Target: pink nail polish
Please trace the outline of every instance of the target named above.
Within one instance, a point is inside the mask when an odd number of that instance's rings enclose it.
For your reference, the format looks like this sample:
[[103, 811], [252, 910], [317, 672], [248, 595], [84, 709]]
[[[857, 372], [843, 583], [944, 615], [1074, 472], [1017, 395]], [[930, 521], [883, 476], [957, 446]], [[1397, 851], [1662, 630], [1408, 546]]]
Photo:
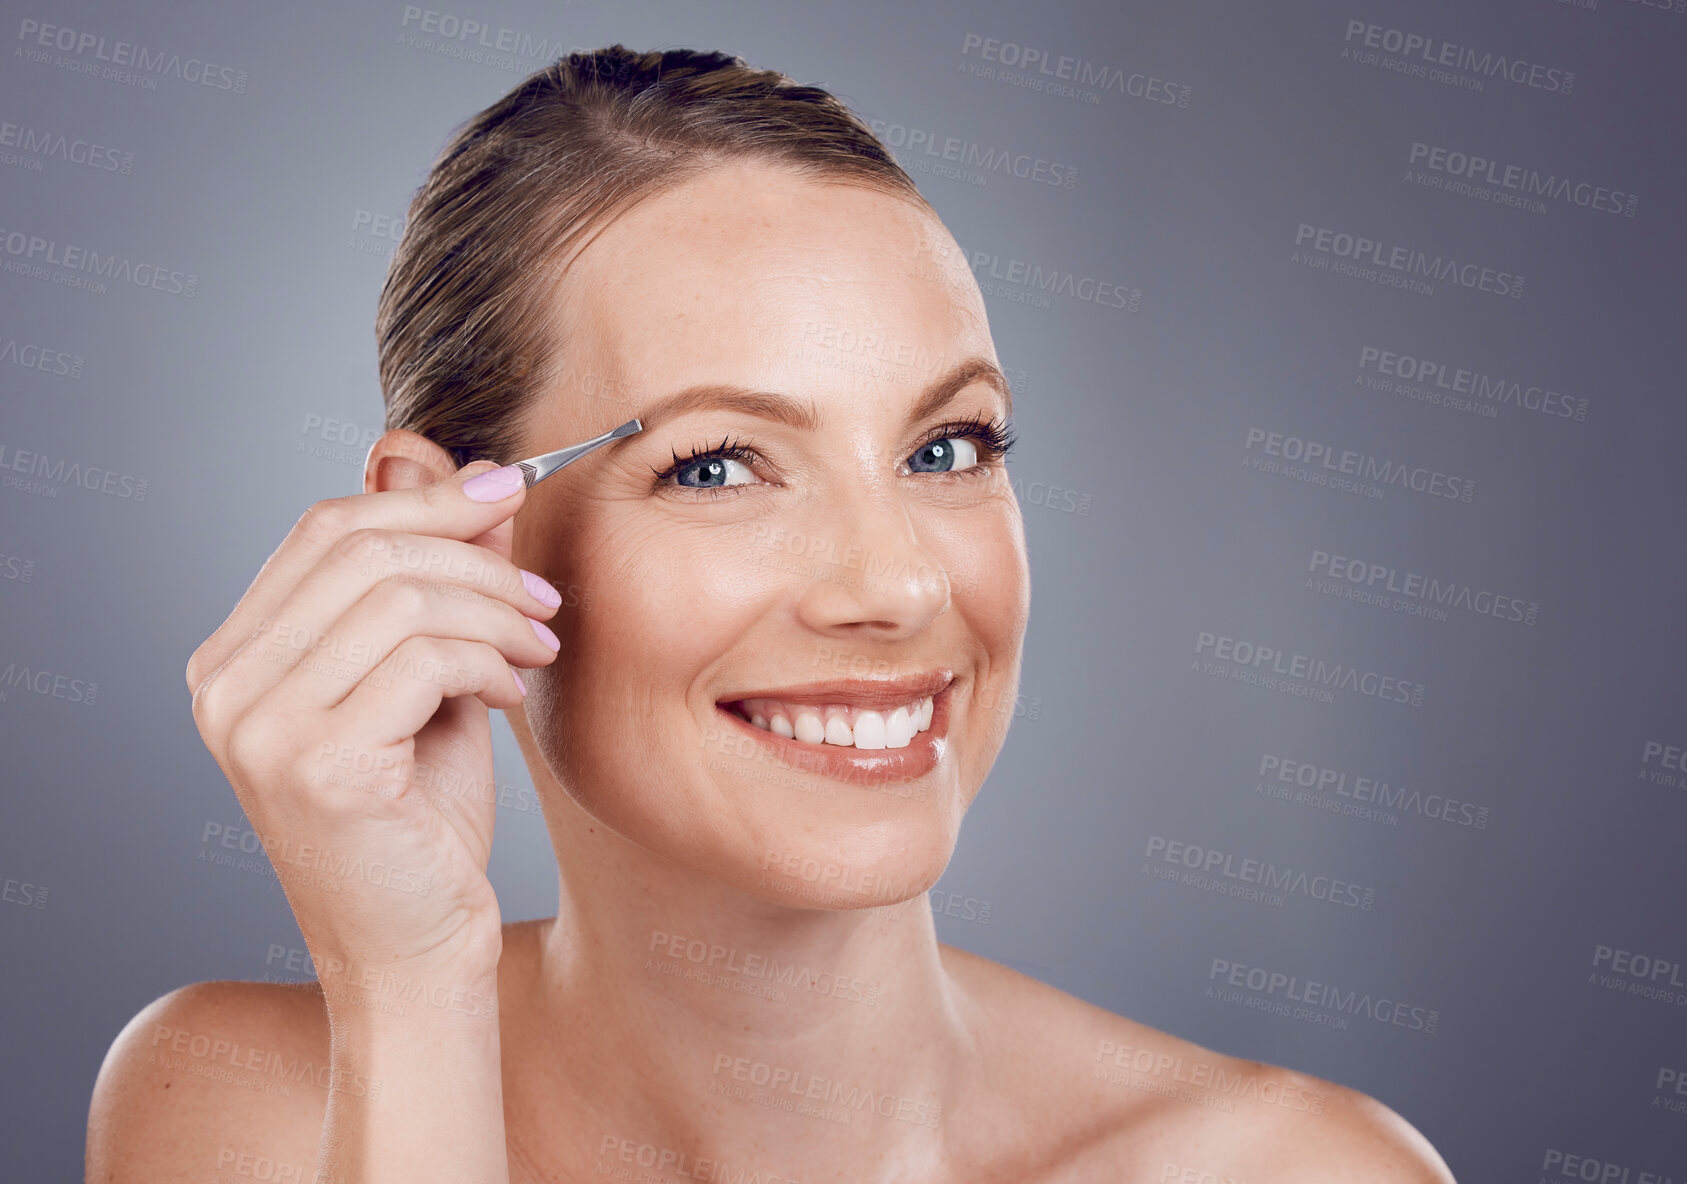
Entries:
[[516, 670], [512, 668], [511, 670], [512, 676], [522, 694], [527, 695], [525, 684]]
[[548, 647], [554, 651], [559, 651], [561, 643], [556, 634], [542, 622], [532, 618], [528, 618], [535, 632]]
[[518, 466], [508, 465], [476, 475], [462, 484], [462, 491], [467, 497], [478, 502], [490, 502], [504, 499], [524, 487], [524, 477]]
[[535, 599], [550, 607], [560, 606], [562, 599], [560, 592], [538, 575], [523, 569], [521, 573], [526, 588]]

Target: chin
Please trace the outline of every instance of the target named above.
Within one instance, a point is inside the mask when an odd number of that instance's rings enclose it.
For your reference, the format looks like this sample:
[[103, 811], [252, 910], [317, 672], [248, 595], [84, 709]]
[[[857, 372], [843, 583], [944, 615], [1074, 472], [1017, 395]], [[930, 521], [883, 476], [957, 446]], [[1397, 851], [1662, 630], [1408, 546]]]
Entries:
[[837, 910], [889, 906], [919, 895], [937, 881], [952, 855], [961, 819], [971, 799], [953, 733], [954, 705], [969, 684], [946, 670], [932, 670], [896, 679], [838, 680], [777, 688], [732, 689], [715, 699], [704, 735], [705, 771], [718, 794], [745, 803], [746, 816], [754, 820], [750, 841], [735, 862], [751, 874], [732, 878], [759, 898], [788, 906]]
[[[535, 737], [576, 804], [597, 821], [642, 849], [767, 903], [789, 908], [841, 910], [884, 907], [915, 898], [935, 884], [952, 856], [963, 816], [1003, 740], [994, 713], [970, 709], [973, 680], [944, 669], [881, 680], [837, 680], [776, 688], [731, 686], [679, 706], [666, 726], [642, 726], [636, 733], [577, 719], [566, 730], [573, 739], [558, 752], [555, 733]], [[664, 714], [656, 703], [644, 703], [643, 721]], [[608, 715], [638, 719], [629, 703]]]

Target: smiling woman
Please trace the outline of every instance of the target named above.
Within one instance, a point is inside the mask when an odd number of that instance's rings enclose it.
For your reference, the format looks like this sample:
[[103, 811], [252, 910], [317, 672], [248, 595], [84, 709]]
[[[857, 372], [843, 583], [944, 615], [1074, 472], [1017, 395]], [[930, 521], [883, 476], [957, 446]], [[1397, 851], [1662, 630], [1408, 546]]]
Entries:
[[[416, 198], [380, 304], [378, 335], [389, 428], [368, 454], [364, 493], [313, 505], [187, 669], [197, 724], [268, 848], [321, 978], [307, 989], [236, 982], [196, 983], [155, 1001], [120, 1034], [100, 1072], [88, 1134], [90, 1180], [191, 1178], [214, 1149], [265, 1152], [324, 1181], [516, 1181], [589, 1178], [792, 1181], [1451, 1180], [1428, 1142], [1380, 1103], [1324, 1080], [1199, 1048], [937, 941], [927, 894], [954, 852], [962, 819], [1001, 751], [1016, 695], [1031, 594], [1024, 528], [1005, 467], [1011, 405], [977, 283], [943, 223], [865, 126], [829, 94], [717, 54], [615, 47], [568, 57], [524, 82], [457, 133]], [[489, 709], [505, 710], [541, 799], [561, 878], [557, 917], [504, 925], [486, 873], [495, 811]], [[637, 416], [646, 425], [529, 490], [511, 463]], [[902, 363], [862, 367], [840, 341], [892, 342]]]

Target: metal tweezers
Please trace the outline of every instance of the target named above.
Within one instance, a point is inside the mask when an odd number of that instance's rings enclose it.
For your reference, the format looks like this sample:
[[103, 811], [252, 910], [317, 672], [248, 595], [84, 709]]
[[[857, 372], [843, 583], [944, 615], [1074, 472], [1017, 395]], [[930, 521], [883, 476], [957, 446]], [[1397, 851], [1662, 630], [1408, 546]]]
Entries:
[[632, 435], [643, 430], [641, 422], [635, 418], [606, 433], [587, 441], [514, 463], [522, 471], [526, 486], [530, 488], [574, 461], [606, 443]]

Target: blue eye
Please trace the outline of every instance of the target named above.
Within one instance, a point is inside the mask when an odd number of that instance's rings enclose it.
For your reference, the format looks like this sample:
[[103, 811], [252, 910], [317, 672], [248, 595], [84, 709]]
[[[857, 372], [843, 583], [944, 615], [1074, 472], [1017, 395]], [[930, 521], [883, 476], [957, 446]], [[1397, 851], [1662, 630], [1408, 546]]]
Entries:
[[715, 448], [699, 447], [684, 459], [673, 453], [673, 464], [663, 471], [654, 470], [660, 483], [685, 488], [708, 490], [751, 484], [755, 475], [745, 462], [754, 454], [752, 449], [728, 439]]
[[683, 464], [674, 472], [676, 483], [682, 487], [697, 488], [715, 488], [749, 483], [753, 479], [753, 475], [745, 464], [734, 458], [716, 455], [702, 457]]
[[978, 464], [977, 445], [973, 440], [963, 438], [947, 437], [932, 441], [921, 447], [910, 457], [909, 466], [913, 472], [946, 472], [966, 469]]
[[[940, 425], [933, 436], [906, 459], [910, 473], [952, 473], [980, 469], [985, 461], [1000, 461], [1013, 445], [1013, 434], [1004, 422], [976, 417]], [[754, 448], [729, 438], [714, 447], [698, 446], [686, 458], [673, 454], [673, 464], [664, 470], [651, 469], [659, 485], [708, 491], [719, 490], [757, 483], [758, 478], [748, 462], [757, 455]]]

